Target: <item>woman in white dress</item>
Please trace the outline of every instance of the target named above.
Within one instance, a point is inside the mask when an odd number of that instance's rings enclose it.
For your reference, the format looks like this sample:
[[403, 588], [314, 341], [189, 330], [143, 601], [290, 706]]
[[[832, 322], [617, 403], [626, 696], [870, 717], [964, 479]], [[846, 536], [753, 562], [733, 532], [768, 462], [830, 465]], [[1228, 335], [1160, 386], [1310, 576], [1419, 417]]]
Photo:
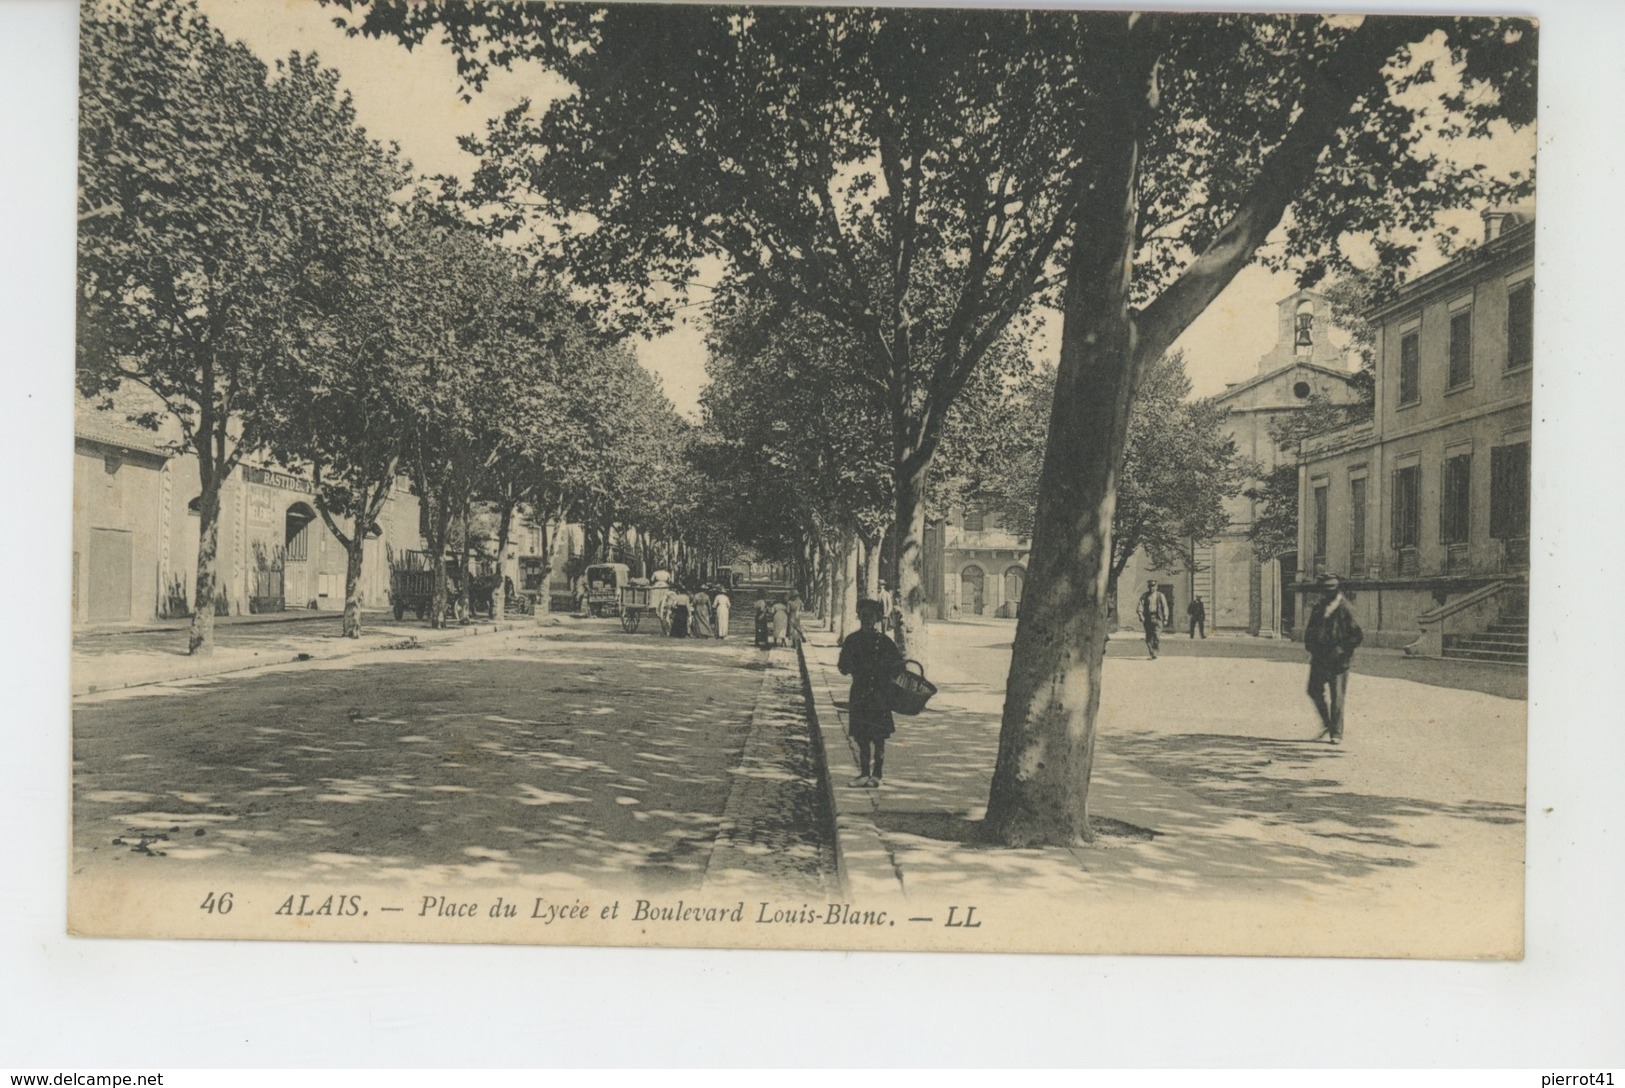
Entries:
[[729, 627], [729, 615], [731, 603], [725, 588], [719, 588], [713, 598], [711, 603], [715, 621], [715, 634], [718, 639], [726, 638]]

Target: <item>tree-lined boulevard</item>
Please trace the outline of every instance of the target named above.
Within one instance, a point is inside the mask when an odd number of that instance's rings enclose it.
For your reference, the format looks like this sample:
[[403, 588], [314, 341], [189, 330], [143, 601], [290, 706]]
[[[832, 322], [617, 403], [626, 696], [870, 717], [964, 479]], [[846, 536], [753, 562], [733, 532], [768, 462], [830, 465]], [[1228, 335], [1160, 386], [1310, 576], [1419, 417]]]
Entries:
[[[1406, 276], [1444, 212], [1530, 196], [1532, 173], [1485, 169], [1474, 145], [1534, 122], [1535, 27], [1517, 19], [473, 4], [332, 0], [335, 16], [357, 34], [451, 47], [471, 96], [497, 67], [566, 81], [567, 94], [509, 110], [468, 141], [483, 163], [471, 182], [415, 176], [396, 150], [360, 130], [338, 74], [299, 54], [268, 66], [181, 0], [95, 0], [84, 9], [79, 387], [115, 411], [144, 389], [138, 422], [167, 429], [201, 467], [192, 651], [205, 656], [214, 645], [220, 486], [250, 453], [310, 474], [320, 515], [349, 553], [344, 634], [359, 634], [362, 549], [392, 481], [410, 478], [436, 574], [432, 622], [446, 624], [450, 562], [467, 564], [481, 546], [503, 555], [516, 523], [581, 526], [598, 556], [634, 540], [646, 559], [700, 582], [738, 553], [781, 563], [838, 635], [854, 601], [892, 582], [905, 652], [936, 667], [953, 661], [933, 645], [921, 572], [926, 524], [957, 498], [996, 489], [1031, 521], [1032, 555], [999, 706], [1001, 720], [980, 835], [1009, 848], [1091, 841], [1089, 798], [1114, 583], [1131, 544], [1152, 553], [1211, 530], [1248, 475], [1186, 392], [1172, 344], [1243, 269], [1259, 261], [1295, 270], [1304, 284], [1360, 270], [1380, 293]], [[623, 339], [668, 329], [680, 305], [707, 308], [710, 382], [699, 424], [681, 418]], [[1060, 362], [1051, 374], [1032, 355], [1040, 309], [1060, 315]], [[1163, 440], [1136, 448], [1136, 424]]]
[[[895, 901], [976, 903], [996, 929], [1014, 904], [1059, 903], [1103, 928], [1067, 935], [1065, 947], [1226, 948], [1256, 953], [1481, 954], [1508, 932], [1522, 870], [1524, 702], [1490, 691], [1492, 667], [1370, 654], [1356, 673], [1348, 745], [1336, 750], [1308, 741], [1300, 707], [1301, 669], [1292, 648], [1233, 636], [1181, 644], [1153, 663], [1130, 637], [1111, 643], [1094, 847], [990, 851], [979, 835], [1012, 630], [1004, 621], [943, 625], [943, 692], [932, 712], [902, 724], [884, 791], [847, 788], [853, 759], [840, 733], [846, 691], [834, 668], [833, 633], [814, 630], [807, 652], [812, 721], [790, 651], [759, 651], [745, 639], [688, 642], [624, 633], [609, 621], [566, 620], [327, 660], [308, 623], [283, 623], [286, 650], [311, 650], [313, 661], [82, 697], [76, 710], [75, 876], [89, 883], [230, 887], [264, 912], [304, 888], [364, 897], [437, 896], [460, 902], [604, 895], [706, 904], [758, 890], [773, 901], [886, 909]], [[1004, 946], [1043, 946], [1036, 919], [1024, 936], [1002, 929]], [[113, 664], [105, 651], [80, 662], [88, 671]], [[1334, 925], [1346, 916], [1383, 929]]]

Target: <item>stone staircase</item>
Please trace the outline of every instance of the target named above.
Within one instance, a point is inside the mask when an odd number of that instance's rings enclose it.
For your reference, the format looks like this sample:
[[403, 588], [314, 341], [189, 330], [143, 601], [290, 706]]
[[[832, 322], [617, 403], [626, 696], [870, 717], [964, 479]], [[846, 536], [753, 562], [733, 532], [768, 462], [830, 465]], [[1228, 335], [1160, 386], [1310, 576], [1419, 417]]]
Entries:
[[1485, 630], [1468, 636], [1447, 637], [1443, 651], [1444, 658], [1501, 663], [1526, 667], [1528, 662], [1528, 618], [1526, 601], [1520, 601], [1502, 611], [1500, 618]]

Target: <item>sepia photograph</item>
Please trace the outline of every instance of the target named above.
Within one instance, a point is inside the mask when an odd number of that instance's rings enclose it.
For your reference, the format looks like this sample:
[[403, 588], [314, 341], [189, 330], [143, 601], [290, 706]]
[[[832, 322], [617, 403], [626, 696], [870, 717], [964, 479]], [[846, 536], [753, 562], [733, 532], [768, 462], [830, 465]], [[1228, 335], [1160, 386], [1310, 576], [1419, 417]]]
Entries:
[[0, 760], [0, 1074], [52, 1083], [255, 1084], [293, 1068], [313, 1084], [515, 1079], [541, 1067], [841, 1068], [1080, 1068], [1106, 1084], [1229, 1069], [1232, 1077], [1528, 1085], [1603, 1083], [1621, 1061], [1624, 742], [1608, 687], [1620, 641], [1610, 610], [1621, 518], [1606, 481], [1621, 457], [1614, 287], [1623, 13], [1605, 5], [1219, 3], [582, 4], [544, 0], [16, 0], [0, 6], [0, 313], [8, 330], [4, 441], [12, 471], [7, 758]]
[[87, 0], [80, 9], [72, 520], [72, 818], [68, 929], [92, 937], [1518, 960], [1524, 953], [1532, 446], [1535, 413], [1537, 20], [1513, 16], [298, 0]]

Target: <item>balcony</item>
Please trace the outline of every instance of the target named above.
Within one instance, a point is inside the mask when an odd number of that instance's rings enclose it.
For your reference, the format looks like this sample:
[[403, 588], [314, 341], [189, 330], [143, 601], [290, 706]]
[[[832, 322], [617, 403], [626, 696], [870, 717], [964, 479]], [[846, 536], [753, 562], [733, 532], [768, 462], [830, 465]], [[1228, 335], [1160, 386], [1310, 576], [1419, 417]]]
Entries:
[[949, 525], [944, 534], [944, 547], [948, 549], [979, 550], [1026, 550], [1030, 544], [1030, 540], [1000, 528], [990, 528], [982, 530], [968, 530], [956, 525]]

